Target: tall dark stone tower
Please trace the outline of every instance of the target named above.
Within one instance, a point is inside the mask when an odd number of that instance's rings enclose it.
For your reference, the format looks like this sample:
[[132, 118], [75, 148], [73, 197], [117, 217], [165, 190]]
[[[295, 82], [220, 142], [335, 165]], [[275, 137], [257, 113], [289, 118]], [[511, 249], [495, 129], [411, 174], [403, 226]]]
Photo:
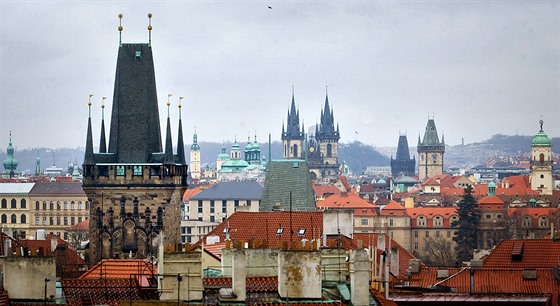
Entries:
[[291, 107], [288, 112], [286, 129], [283, 124], [282, 131], [283, 153], [283, 159], [304, 159], [304, 147], [303, 149], [305, 133], [303, 123], [301, 129], [300, 127], [299, 112], [296, 108], [295, 103], [294, 93], [292, 93], [292, 98]]
[[408, 176], [414, 176], [416, 164], [415, 157], [410, 158], [409, 148], [407, 138], [404, 134], [399, 136], [398, 145], [395, 160], [392, 155], [390, 163], [391, 167], [391, 171], [393, 178], [403, 175]]
[[[173, 153], [170, 120], [168, 116], [164, 151], [162, 145], [151, 40], [148, 44], [139, 43], [131, 44], [120, 43], [118, 52], [108, 150], [105, 153], [104, 119], [102, 123], [100, 153], [94, 153], [91, 120], [91, 115], [88, 119], [83, 188], [90, 203], [90, 264], [105, 258], [125, 257], [144, 258], [151, 254], [157, 254], [157, 246], [162, 239], [167, 243], [180, 243], [180, 204], [183, 194], [187, 187], [187, 165], [185, 161], [181, 118], [178, 124], [177, 154]], [[151, 24], [149, 28], [151, 37]]]
[[317, 178], [329, 179], [330, 178], [336, 178], [339, 173], [339, 169], [340, 165], [338, 159], [338, 142], [340, 138], [338, 123], [335, 129], [333, 111], [330, 107], [328, 99], [328, 95], [326, 95], [324, 107], [321, 111], [320, 124], [316, 128], [315, 135], [314, 137], [318, 146], [321, 158], [321, 162], [317, 164], [313, 162], [310, 166], [311, 170]]

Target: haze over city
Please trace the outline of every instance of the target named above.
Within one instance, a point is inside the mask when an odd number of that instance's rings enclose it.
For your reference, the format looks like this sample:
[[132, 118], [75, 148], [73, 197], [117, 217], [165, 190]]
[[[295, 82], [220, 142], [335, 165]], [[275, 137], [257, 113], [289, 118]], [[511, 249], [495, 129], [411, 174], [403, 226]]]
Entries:
[[266, 142], [269, 132], [278, 141], [289, 108], [294, 85], [296, 104], [306, 127], [317, 122], [325, 99], [326, 86], [335, 118], [340, 126], [341, 142], [359, 141], [376, 146], [396, 146], [399, 132], [407, 132], [410, 144], [414, 145], [419, 133], [423, 134], [428, 116], [434, 116], [438, 130], [448, 144], [481, 141], [497, 133], [533, 135], [538, 131], [541, 115], [549, 137], [560, 137], [560, 7], [557, 1], [433, 2], [283, 2], [278, 1], [220, 2], [163, 1], [158, 3], [140, 2], [37, 2], [1, 1], [0, 6], [0, 146], [5, 149], [11, 129], [14, 145], [20, 149], [38, 147], [81, 147], [85, 145], [88, 94], [93, 94], [92, 114], [95, 144], [99, 139], [102, 96], [107, 96], [106, 121], [110, 118], [119, 36], [117, 15], [122, 12], [122, 43], [148, 42], [148, 13], [152, 13], [152, 37], [161, 124], [165, 124], [167, 95], [173, 92], [171, 114], [174, 134], [176, 130], [178, 97], [182, 95], [185, 142], [189, 143], [195, 126], [201, 141], [245, 140], [256, 133], [259, 141]]

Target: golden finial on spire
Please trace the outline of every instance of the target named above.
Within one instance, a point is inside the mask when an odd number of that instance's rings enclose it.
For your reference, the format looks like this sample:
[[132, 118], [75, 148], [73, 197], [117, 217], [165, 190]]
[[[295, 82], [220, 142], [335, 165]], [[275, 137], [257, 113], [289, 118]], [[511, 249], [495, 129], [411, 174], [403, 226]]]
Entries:
[[102, 102], [101, 106], [102, 110], [102, 119], [104, 119], [104, 110], [105, 106], [104, 101], [108, 98], [106, 97], [102, 97]]
[[148, 45], [151, 45], [151, 32], [152, 28], [151, 21], [152, 15], [153, 14], [149, 13], [148, 12], [149, 24], [147, 28], [149, 32], [149, 41]]
[[91, 104], [92, 106], [91, 98], [95, 95], [93, 94], [89, 94], [88, 103], [89, 113], [89, 117], [91, 117]]
[[121, 13], [122, 14], [118, 14], [119, 21], [119, 25], [118, 29], [119, 33], [119, 46], [123, 45], [122, 44], [122, 29], [123, 31], [122, 22], [123, 14]]
[[182, 96], [179, 97], [179, 102], [178, 106], [179, 110], [179, 119], [181, 119], [181, 112], [182, 104], [181, 100], [185, 98]]
[[170, 97], [174, 95], [172, 93], [168, 93], [167, 108], [168, 106], [168, 118], [170, 114], [169, 108], [171, 103], [170, 102]]

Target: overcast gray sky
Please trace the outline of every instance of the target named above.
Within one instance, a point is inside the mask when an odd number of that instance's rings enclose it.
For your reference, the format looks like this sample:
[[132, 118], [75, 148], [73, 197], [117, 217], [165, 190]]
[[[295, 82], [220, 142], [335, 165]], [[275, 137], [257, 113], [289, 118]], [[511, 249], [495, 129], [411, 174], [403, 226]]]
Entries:
[[558, 1], [352, 1], [157, 1], [118, 1], [3, 1], [0, 5], [1, 22], [0, 147], [5, 151], [11, 129], [14, 143], [19, 149], [37, 147], [76, 147], [85, 145], [88, 93], [94, 93], [92, 113], [95, 144], [99, 141], [101, 97], [107, 96], [109, 120], [118, 47], [118, 14], [123, 13], [123, 42], [148, 42], [147, 13], [152, 12], [152, 38], [161, 123], [165, 123], [167, 92], [173, 92], [172, 129], [176, 139], [177, 97], [185, 95], [183, 111], [185, 142], [190, 143], [195, 125], [200, 141], [246, 140], [248, 134], [257, 133], [259, 141], [266, 141], [269, 133], [278, 141], [290, 104], [293, 84], [300, 115], [307, 127], [318, 121], [328, 85], [329, 100], [340, 128], [342, 142], [359, 141], [377, 146], [396, 146], [400, 131], [406, 131], [411, 145], [415, 145], [419, 133], [423, 133], [428, 116], [434, 115], [438, 130], [450, 145], [484, 140], [497, 133], [535, 135], [542, 115], [546, 132], [552, 137], [560, 136], [560, 9]]

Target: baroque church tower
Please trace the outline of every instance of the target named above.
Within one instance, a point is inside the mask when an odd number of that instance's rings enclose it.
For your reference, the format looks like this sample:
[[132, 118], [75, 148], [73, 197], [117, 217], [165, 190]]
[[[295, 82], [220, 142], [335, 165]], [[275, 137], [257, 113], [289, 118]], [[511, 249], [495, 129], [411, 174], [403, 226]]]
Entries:
[[443, 173], [444, 158], [443, 160], [445, 149], [445, 144], [443, 135], [440, 143], [435, 123], [434, 118], [429, 118], [427, 124], [424, 136], [422, 142], [419, 135], [417, 149], [419, 156], [419, 180], [423, 180], [428, 177], [432, 177]]
[[[187, 187], [188, 168], [185, 159], [181, 118], [178, 124], [177, 154], [173, 153], [169, 107], [171, 94], [168, 95], [168, 111], [165, 147], [162, 149], [162, 143], [151, 41], [151, 15], [149, 13], [150, 23], [148, 27], [150, 38], [148, 43], [124, 43], [119, 39], [119, 43], [108, 149], [105, 142], [104, 121], [102, 117], [99, 153], [94, 153], [91, 118], [91, 95], [89, 105], [89, 113], [84, 164], [84, 175], [83, 188], [90, 203], [90, 245], [89, 262], [93, 263], [106, 258], [124, 257], [145, 258], [151, 254], [157, 254], [157, 246], [163, 239], [165, 243], [180, 243], [180, 204], [183, 194]], [[119, 38], [123, 28], [119, 24]]]
[[303, 149], [305, 131], [304, 130], [303, 123], [300, 129], [299, 110], [296, 110], [294, 92], [292, 92], [292, 98], [291, 107], [288, 112], [287, 119], [287, 123], [285, 127], [283, 123], [282, 130], [283, 154], [283, 159], [304, 159], [304, 147]]
[[[338, 123], [335, 129], [333, 111], [330, 107], [328, 99], [328, 94], [326, 94], [324, 107], [321, 111], [320, 124], [316, 126], [316, 129], [314, 137], [318, 147], [320, 156], [320, 163], [310, 162], [310, 170], [316, 174], [311, 176], [324, 179], [335, 178], [339, 175], [339, 169], [340, 165], [338, 159], [338, 142], [340, 138]], [[314, 149], [310, 141], [309, 152], [313, 153]]]
[[553, 171], [552, 148], [551, 142], [548, 136], [543, 130], [543, 121], [540, 119], [540, 130], [532, 141], [532, 151], [530, 165], [530, 177], [531, 189], [536, 190], [540, 190], [540, 193], [546, 195], [552, 195], [554, 187], [554, 179], [552, 175]]
[[190, 168], [191, 178], [197, 180], [201, 179], [201, 168], [200, 151], [200, 147], [197, 141], [197, 136], [196, 127], [193, 136], [193, 144], [191, 145], [190, 158]]
[[390, 162], [391, 167], [391, 171], [393, 178], [397, 178], [397, 177], [402, 175], [407, 176], [414, 176], [415, 172], [416, 162], [415, 157], [411, 158], [410, 157], [408, 142], [406, 134], [401, 134], [399, 137], [397, 150], [395, 160], [392, 155]]

